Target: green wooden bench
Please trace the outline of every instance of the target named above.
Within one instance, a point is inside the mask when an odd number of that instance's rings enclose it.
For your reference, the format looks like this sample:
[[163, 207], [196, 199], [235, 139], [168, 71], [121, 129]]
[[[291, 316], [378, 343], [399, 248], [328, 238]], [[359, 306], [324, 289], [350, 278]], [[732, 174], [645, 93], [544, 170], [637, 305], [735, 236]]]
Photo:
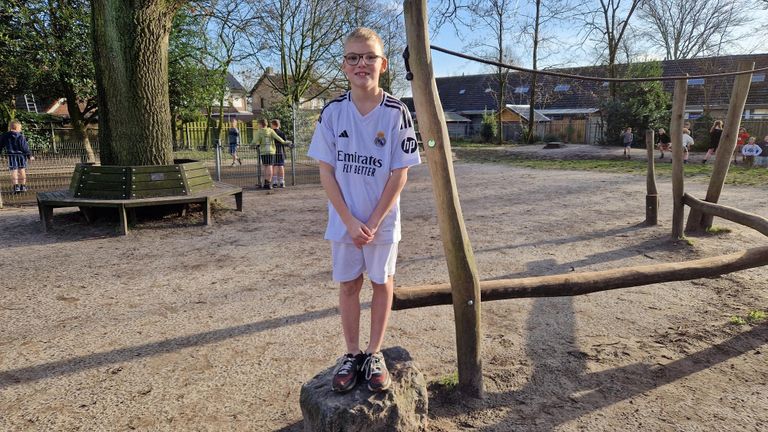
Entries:
[[118, 210], [121, 231], [126, 236], [128, 232], [128, 212], [133, 208], [177, 204], [202, 203], [203, 207], [204, 225], [211, 225], [212, 221], [210, 207], [213, 200], [231, 195], [235, 197], [237, 211], [243, 211], [242, 188], [218, 182], [214, 182], [213, 187], [184, 196], [172, 196], [129, 199], [99, 199], [74, 197], [70, 190], [65, 190], [49, 192], [42, 192], [37, 194], [37, 200], [40, 217], [43, 229], [47, 232], [52, 226], [53, 208], [79, 207], [88, 222], [92, 221], [92, 214], [91, 209], [95, 207], [113, 207]]

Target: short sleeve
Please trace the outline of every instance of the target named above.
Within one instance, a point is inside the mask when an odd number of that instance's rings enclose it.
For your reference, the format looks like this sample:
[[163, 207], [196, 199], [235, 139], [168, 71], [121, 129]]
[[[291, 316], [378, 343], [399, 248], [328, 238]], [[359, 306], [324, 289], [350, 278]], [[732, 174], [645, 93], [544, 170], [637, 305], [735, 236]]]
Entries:
[[308, 156], [319, 161], [325, 162], [335, 167], [336, 163], [335, 153], [336, 149], [335, 134], [333, 133], [330, 116], [328, 110], [323, 110], [315, 128], [308, 152]]
[[394, 170], [420, 164], [421, 163], [415, 130], [410, 113], [407, 108], [403, 107], [401, 113], [399, 122], [397, 122], [397, 131], [395, 131], [397, 138], [396, 144], [392, 149], [392, 160], [391, 169]]

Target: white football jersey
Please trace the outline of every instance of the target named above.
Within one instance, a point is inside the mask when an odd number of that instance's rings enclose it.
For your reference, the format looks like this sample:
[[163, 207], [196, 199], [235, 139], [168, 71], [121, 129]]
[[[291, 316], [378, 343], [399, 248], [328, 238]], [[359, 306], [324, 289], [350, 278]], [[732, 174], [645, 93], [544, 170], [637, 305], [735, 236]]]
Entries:
[[[329, 164], [335, 168], [335, 177], [349, 210], [359, 221], [366, 223], [379, 201], [392, 170], [419, 164], [420, 158], [412, 119], [408, 108], [399, 100], [384, 92], [381, 103], [365, 116], [361, 115], [352, 101], [350, 92], [329, 102], [322, 110], [307, 154], [312, 158]], [[392, 243], [400, 241], [400, 213], [399, 198], [380, 226], [373, 243]], [[353, 242], [339, 215], [329, 201], [329, 218], [325, 238], [337, 242]]]

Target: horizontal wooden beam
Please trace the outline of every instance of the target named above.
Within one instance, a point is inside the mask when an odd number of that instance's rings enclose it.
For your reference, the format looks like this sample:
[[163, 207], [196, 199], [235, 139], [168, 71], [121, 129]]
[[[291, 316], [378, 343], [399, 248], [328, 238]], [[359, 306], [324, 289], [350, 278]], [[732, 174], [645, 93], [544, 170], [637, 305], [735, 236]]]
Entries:
[[[768, 264], [768, 246], [764, 246], [721, 256], [676, 263], [665, 263], [610, 270], [501, 280], [481, 281], [480, 286], [482, 301], [488, 301], [517, 298], [573, 296], [608, 290], [675, 281], [680, 281], [711, 277]], [[431, 285], [395, 288], [392, 310], [399, 310], [437, 305], [449, 305], [452, 301], [450, 284]]]
[[700, 212], [732, 221], [756, 230], [764, 235], [768, 236], [768, 219], [761, 216], [743, 211], [735, 208], [709, 202], [698, 199], [686, 193], [683, 196], [683, 203]]

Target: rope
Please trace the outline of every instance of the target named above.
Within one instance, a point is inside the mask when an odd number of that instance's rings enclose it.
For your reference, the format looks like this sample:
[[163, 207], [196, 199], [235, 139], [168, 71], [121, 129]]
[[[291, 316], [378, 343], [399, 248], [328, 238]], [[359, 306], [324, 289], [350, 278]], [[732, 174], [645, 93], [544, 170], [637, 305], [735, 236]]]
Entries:
[[685, 79], [723, 77], [750, 74], [757, 72], [768, 71], [768, 67], [764, 67], [743, 71], [739, 71], [708, 74], [659, 77], [623, 78], [613, 78], [585, 76], [552, 71], [538, 70], [521, 67], [485, 59], [457, 52], [434, 45], [430, 45], [431, 49], [445, 53], [454, 56], [486, 64], [523, 72], [581, 80], [605, 82], [639, 82], [658, 81], [681, 80]]

